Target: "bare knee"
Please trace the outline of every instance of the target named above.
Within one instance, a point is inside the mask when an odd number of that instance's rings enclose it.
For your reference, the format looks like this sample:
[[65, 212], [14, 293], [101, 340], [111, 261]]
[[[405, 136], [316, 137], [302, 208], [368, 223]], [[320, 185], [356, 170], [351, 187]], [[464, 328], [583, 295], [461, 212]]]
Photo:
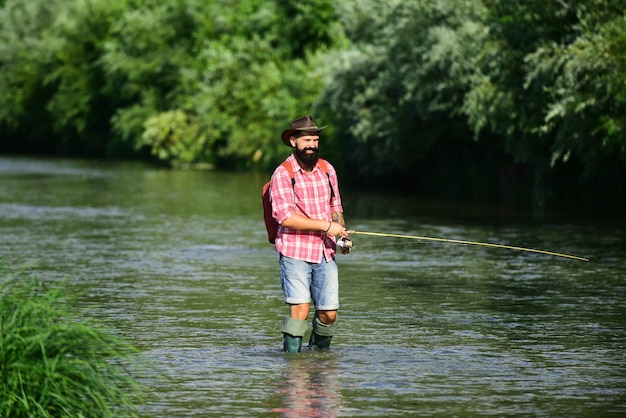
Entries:
[[309, 304], [292, 304], [294, 305], [290, 305], [290, 317], [296, 319], [302, 320], [306, 320], [308, 317], [310, 306]]
[[320, 320], [323, 324], [331, 325], [335, 323], [337, 318], [337, 310], [321, 310], [317, 312], [317, 315]]

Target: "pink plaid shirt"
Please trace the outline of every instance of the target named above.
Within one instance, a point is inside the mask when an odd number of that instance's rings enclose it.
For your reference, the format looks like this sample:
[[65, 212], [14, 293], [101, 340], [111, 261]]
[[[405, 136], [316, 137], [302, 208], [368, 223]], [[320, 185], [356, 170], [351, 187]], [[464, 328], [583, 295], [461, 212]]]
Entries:
[[297, 213], [312, 219], [332, 221], [332, 213], [343, 212], [339, 192], [337, 175], [335, 169], [327, 162], [328, 173], [335, 195], [331, 202], [331, 193], [328, 175], [317, 165], [311, 174], [306, 173], [299, 165], [293, 153], [286, 160], [291, 163], [293, 169], [295, 182], [293, 186], [288, 171], [281, 165], [275, 171], [271, 179], [270, 194], [274, 218], [279, 222], [279, 226], [275, 244], [276, 251], [285, 256], [315, 263], [321, 263], [325, 253], [326, 260], [331, 260], [335, 254], [335, 240], [324, 233], [316, 231], [300, 231], [287, 228], [281, 225], [284, 220]]

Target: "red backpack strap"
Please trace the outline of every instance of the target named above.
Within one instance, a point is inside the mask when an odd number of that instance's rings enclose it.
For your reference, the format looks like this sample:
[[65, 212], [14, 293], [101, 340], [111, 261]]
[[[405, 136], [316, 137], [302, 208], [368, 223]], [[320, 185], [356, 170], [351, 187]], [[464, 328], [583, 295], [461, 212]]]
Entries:
[[319, 160], [318, 158], [318, 164], [321, 169], [325, 172], [328, 178], [331, 194], [331, 199], [335, 198], [335, 193], [331, 183], [330, 176], [328, 172], [328, 162], [325, 160], [320, 158]]
[[284, 161], [281, 165], [287, 170], [290, 176], [292, 187], [294, 187], [295, 183], [295, 178], [293, 169], [291, 163], [288, 161]]

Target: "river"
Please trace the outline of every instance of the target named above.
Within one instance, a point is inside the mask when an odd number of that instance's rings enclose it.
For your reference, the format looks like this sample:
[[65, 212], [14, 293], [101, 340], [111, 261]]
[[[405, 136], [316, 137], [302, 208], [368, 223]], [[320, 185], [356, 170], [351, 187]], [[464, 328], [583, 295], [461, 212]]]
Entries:
[[280, 322], [287, 312], [278, 280], [278, 257], [266, 240], [260, 205], [260, 188], [266, 179], [263, 174], [204, 171], [173, 171], [134, 163], [16, 157], [0, 157], [0, 258], [10, 270], [22, 270], [50, 282], [65, 280], [87, 314], [126, 337], [157, 367], [138, 376], [151, 389], [144, 415], [159, 417], [221, 417], [526, 416], [622, 416], [626, 415], [626, 223], [617, 221], [561, 220], [540, 221], [529, 218], [507, 217], [463, 205], [447, 205], [421, 202], [415, 198], [342, 190], [349, 229], [483, 242], [549, 250], [589, 258], [589, 262], [521, 251], [392, 238], [354, 235], [355, 251], [339, 256], [341, 304], [338, 332], [329, 351], [281, 352]]

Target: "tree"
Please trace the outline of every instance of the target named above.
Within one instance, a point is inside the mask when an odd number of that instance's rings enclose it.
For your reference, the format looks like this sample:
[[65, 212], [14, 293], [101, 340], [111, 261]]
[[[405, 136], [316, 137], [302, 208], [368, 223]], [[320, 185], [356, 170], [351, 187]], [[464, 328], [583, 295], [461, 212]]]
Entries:
[[[423, 180], [431, 184], [430, 190], [447, 190], [446, 177], [455, 179], [449, 183], [467, 183], [457, 190], [457, 197], [472, 196], [495, 187], [506, 193], [497, 180], [500, 171], [515, 163], [524, 167], [523, 181], [518, 182], [537, 208], [555, 205], [562, 189], [579, 201], [585, 200], [577, 187], [586, 184], [582, 191], [594, 189], [598, 182], [608, 183], [624, 203], [626, 191], [620, 178], [624, 178], [624, 53], [624, 2], [593, 1], [555, 2], [448, 1], [380, 2], [362, 0], [342, 5], [349, 10], [340, 15], [351, 17], [342, 22], [350, 45], [331, 59], [332, 71], [322, 102], [326, 112], [340, 128], [338, 135], [347, 137], [351, 170], [365, 183], [375, 179], [386, 184], [397, 184], [399, 178], [410, 184], [424, 185]], [[584, 167], [584, 176], [577, 172], [579, 166]]]
[[[120, 89], [129, 104], [118, 110], [113, 122], [117, 132], [140, 147], [147, 147], [160, 159], [178, 164], [208, 163], [220, 167], [247, 167], [274, 164], [285, 155], [277, 140], [280, 129], [294, 114], [309, 111], [321, 89], [322, 78], [308, 67], [317, 65], [319, 53], [325, 49], [304, 38], [297, 41], [285, 37], [286, 26], [281, 9], [289, 7], [287, 3], [252, 0], [229, 2], [195, 0], [163, 4], [150, 2], [136, 4], [137, 9], [129, 9], [117, 27], [104, 59], [110, 78]], [[300, 3], [289, 11], [292, 22], [307, 22], [315, 17], [309, 4], [326, 4], [318, 11], [324, 16], [313, 29], [319, 39], [327, 39], [328, 0]], [[165, 85], [156, 81], [172, 80]], [[128, 31], [127, 27], [134, 27], [136, 32]], [[164, 22], [179, 22], [178, 26]]]
[[436, 148], [454, 142], [459, 146], [472, 140], [462, 109], [465, 95], [480, 76], [476, 68], [476, 62], [484, 53], [481, 49], [489, 30], [479, 21], [487, 12], [479, 1], [453, 3], [444, 1], [432, 2], [421, 1], [415, 2], [390, 1], [383, 3], [367, 0], [356, 3], [343, 5], [349, 9], [339, 15], [351, 17], [342, 23], [352, 44], [329, 60], [333, 72], [324, 91], [323, 107], [347, 137], [351, 170], [368, 183], [376, 179], [380, 182], [397, 184], [398, 177], [405, 180], [401, 183], [419, 182], [419, 163]]
[[107, 92], [102, 89], [104, 77], [99, 60], [102, 52], [103, 40], [107, 35], [111, 21], [119, 14], [123, 1], [75, 1], [70, 3], [58, 1], [42, 1], [22, 2], [9, 0], [0, 11], [3, 23], [0, 32], [3, 46], [0, 52], [0, 91], [0, 124], [4, 126], [5, 133], [30, 142], [34, 149], [71, 151], [75, 146], [85, 153], [102, 153], [107, 146], [108, 122], [112, 111], [107, 100]]

